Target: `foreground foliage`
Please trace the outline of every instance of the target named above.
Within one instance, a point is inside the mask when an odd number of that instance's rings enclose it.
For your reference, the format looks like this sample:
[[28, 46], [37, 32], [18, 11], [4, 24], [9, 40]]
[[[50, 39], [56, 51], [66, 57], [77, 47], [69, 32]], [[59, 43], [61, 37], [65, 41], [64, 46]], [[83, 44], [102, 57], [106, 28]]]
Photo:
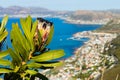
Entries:
[[6, 38], [8, 33], [5, 28], [6, 24], [8, 20], [8, 17], [6, 15], [2, 21], [2, 23], [0, 23], [0, 49], [1, 51], [2, 44], [5, 39]]
[[[48, 78], [43, 75], [39, 72], [39, 69], [44, 69], [53, 68], [62, 64], [62, 61], [57, 60], [63, 56], [64, 56], [64, 51], [62, 50], [50, 50], [46, 48], [47, 46], [50, 42], [52, 38], [54, 30], [53, 24], [50, 22], [40, 18], [37, 20], [33, 22], [31, 17], [29, 16], [25, 19], [21, 18], [20, 21], [20, 22], [22, 29], [20, 29], [20, 27], [17, 22], [12, 24], [12, 29], [10, 33], [11, 42], [13, 47], [12, 50], [10, 47], [8, 50], [1, 52], [0, 53], [0, 72], [1, 76], [3, 73], [4, 77], [4, 80], [34, 80], [36, 76], [37, 77], [40, 79], [44, 80], [48, 80]], [[4, 57], [8, 55], [10, 55], [10, 56], [12, 60], [6, 60]], [[4, 23], [5, 26], [5, 24], [3, 21], [2, 24]], [[6, 23], [6, 20], [5, 21]], [[0, 32], [1, 33], [1, 30]], [[0, 36], [1, 38], [1, 35]]]

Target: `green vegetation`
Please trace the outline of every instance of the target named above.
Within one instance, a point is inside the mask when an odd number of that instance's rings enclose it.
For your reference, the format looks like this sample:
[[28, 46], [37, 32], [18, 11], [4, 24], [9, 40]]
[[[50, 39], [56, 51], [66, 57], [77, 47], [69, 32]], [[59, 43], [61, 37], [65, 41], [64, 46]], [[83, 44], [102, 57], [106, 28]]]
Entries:
[[111, 41], [112, 42], [105, 45], [108, 46], [109, 45], [108, 49], [109, 48], [107, 51], [104, 51], [104, 54], [114, 55], [116, 58], [117, 56], [118, 62], [115, 62], [118, 64], [116, 66], [109, 70], [104, 73], [103, 79], [106, 80], [112, 80], [110, 79], [115, 80], [116, 80], [117, 74], [119, 76], [117, 80], [120, 80], [120, 34], [119, 36]]
[[[106, 44], [108, 47], [109, 49], [106, 51], [104, 51], [104, 55], [105, 54], [113, 55], [118, 58], [118, 62], [115, 62], [118, 64], [114, 65], [116, 66], [111, 69], [105, 72], [103, 78], [105, 80], [116, 80], [117, 77], [118, 75], [118, 79], [117, 80], [119, 80], [120, 80], [120, 34], [119, 36], [111, 41], [111, 43]], [[110, 46], [108, 46], [108, 45], [109, 45]]]
[[118, 36], [116, 36], [118, 37], [114, 39], [109, 43], [105, 45], [109, 45], [108, 48], [110, 48], [106, 51], [104, 51], [104, 54], [115, 55], [118, 59], [120, 62], [120, 35]]
[[[104, 73], [103, 80], [120, 80], [120, 64], [117, 65], [116, 66], [108, 71], [107, 71]], [[118, 77], [118, 78], [117, 77]], [[116, 79], [117, 78], [117, 79]]]
[[110, 21], [108, 23], [95, 31], [99, 32], [106, 32], [115, 33], [119, 33], [120, 31], [120, 19], [114, 19]]
[[118, 34], [117, 38], [113, 39], [109, 44], [108, 42], [105, 46], [105, 49], [108, 48], [108, 50], [104, 50], [103, 54], [113, 55], [119, 60], [117, 61], [115, 66], [109, 70], [108, 70], [104, 73], [103, 80], [120, 80], [120, 34], [119, 36], [120, 28], [120, 19], [114, 19], [110, 21], [105, 25], [97, 30], [95, 31], [100, 32], [104, 32], [113, 33], [117, 33]]
[[6, 24], [8, 20], [8, 17], [6, 15], [2, 21], [2, 23], [0, 23], [0, 49], [1, 51], [2, 44], [5, 39], [6, 38], [8, 33], [5, 28]]
[[[13, 47], [12, 49], [10, 48], [4, 51], [0, 51], [0, 75], [2, 75], [4, 76], [4, 80], [35, 80], [35, 76], [36, 77], [43, 80], [48, 80], [48, 78], [44, 76], [44, 75], [39, 72], [39, 69], [49, 69], [54, 68], [58, 66], [62, 65], [62, 61], [57, 60], [63, 56], [64, 56], [64, 51], [62, 50], [51, 50], [51, 51], [45, 47], [50, 43], [54, 30], [53, 24], [50, 22], [40, 18], [37, 20], [33, 22], [31, 17], [29, 15], [28, 17], [24, 19], [22, 18], [21, 17], [20, 22], [22, 29], [20, 29], [18, 23], [13, 23], [12, 25], [12, 29], [10, 33], [11, 42]], [[0, 43], [3, 42], [7, 35], [7, 30], [6, 32], [5, 26], [7, 22], [7, 17], [5, 17], [2, 22], [1, 26], [0, 27]], [[12, 60], [8, 60], [3, 57], [9, 56], [8, 55], [10, 56]]]

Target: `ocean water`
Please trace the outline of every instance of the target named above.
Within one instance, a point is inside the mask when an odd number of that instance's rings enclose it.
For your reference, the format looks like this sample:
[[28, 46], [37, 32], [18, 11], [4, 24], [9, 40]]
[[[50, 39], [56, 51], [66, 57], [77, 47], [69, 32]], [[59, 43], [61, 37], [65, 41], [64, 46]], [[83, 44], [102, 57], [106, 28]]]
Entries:
[[[87, 31], [95, 30], [96, 29], [102, 26], [100, 25], [91, 25], [75, 24], [67, 23], [63, 20], [58, 18], [45, 18], [48, 20], [54, 23], [54, 34], [53, 38], [51, 42], [47, 47], [48, 48], [52, 49], [50, 50], [59, 49], [64, 49], [65, 53], [64, 59], [65, 58], [67, 58], [73, 55], [75, 50], [76, 49], [83, 45], [85, 41], [86, 41], [90, 40], [88, 38], [84, 38], [79, 40], [75, 40], [69, 39], [68, 38], [72, 37], [72, 35], [78, 32]], [[9, 18], [9, 20], [6, 27], [7, 27], [7, 30], [9, 33], [10, 34], [10, 31], [12, 27], [12, 23], [16, 23], [18, 22], [20, 26], [20, 22], [19, 18]], [[11, 46], [10, 37], [10, 36], [9, 34], [4, 44], [5, 46], [3, 46], [3, 49], [7, 49], [6, 48], [6, 44], [8, 44], [7, 46], [9, 47], [13, 47]], [[1, 17], [0, 20], [1, 22]]]

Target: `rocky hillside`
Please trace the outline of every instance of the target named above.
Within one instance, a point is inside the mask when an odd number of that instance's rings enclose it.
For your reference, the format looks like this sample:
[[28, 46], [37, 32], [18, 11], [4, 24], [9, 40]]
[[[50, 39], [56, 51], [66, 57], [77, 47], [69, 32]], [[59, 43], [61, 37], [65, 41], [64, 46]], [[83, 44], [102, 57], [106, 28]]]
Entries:
[[113, 55], [119, 60], [117, 61], [115, 66], [109, 70], [108, 70], [104, 73], [103, 80], [120, 80], [120, 33], [119, 35], [120, 29], [120, 19], [118, 18], [116, 19], [114, 19], [110, 21], [105, 25], [99, 29], [95, 31], [99, 32], [103, 32], [116, 33], [118, 34], [117, 38], [113, 39], [112, 41], [107, 43], [106, 46], [106, 47], [103, 53], [103, 54], [107, 55], [105, 54], [110, 55], [112, 56]]
[[102, 11], [101, 9], [101, 11], [89, 10], [79, 10], [77, 11], [73, 11], [71, 14], [67, 15], [67, 21], [72, 23], [83, 24], [105, 24], [111, 20], [113, 19], [120, 18], [120, 10], [106, 10]]
[[80, 20], [78, 19], [85, 20], [97, 20], [100, 19], [98, 20], [103, 19], [113, 18], [115, 16], [111, 13], [106, 11], [92, 11], [86, 10], [88, 11], [84, 10], [78, 10], [80, 11], [75, 11], [71, 16], [71, 18], [76, 19]]
[[108, 48], [108, 50], [103, 52], [103, 54], [107, 54], [117, 56], [115, 57], [119, 60], [115, 63], [117, 64], [112, 68], [104, 73], [103, 80], [120, 80], [120, 35], [116, 38], [114, 39], [109, 43], [105, 45], [109, 45]]
[[108, 23], [97, 30], [97, 31], [104, 32], [117, 33], [119, 33], [120, 31], [120, 19], [114, 19], [108, 22]]

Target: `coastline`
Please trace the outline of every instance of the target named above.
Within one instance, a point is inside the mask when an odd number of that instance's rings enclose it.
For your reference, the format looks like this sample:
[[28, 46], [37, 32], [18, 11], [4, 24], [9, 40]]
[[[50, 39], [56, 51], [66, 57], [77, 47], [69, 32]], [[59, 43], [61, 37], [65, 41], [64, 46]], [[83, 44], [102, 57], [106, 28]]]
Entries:
[[[95, 65], [94, 61], [93, 64], [92, 63], [92, 60], [90, 65], [89, 66], [88, 64], [89, 60], [86, 59], [91, 58], [91, 54], [93, 58], [95, 58], [95, 60], [97, 59], [98, 61], [99, 62], [100, 59], [103, 59], [101, 58], [99, 59], [98, 57], [98, 59], [95, 56], [107, 58], [107, 61], [112, 58], [112, 63], [110, 63], [110, 66], [113, 62], [114, 64], [114, 59], [113, 57], [100, 55], [100, 54], [96, 52], [97, 50], [96, 48], [99, 47], [98, 45], [101, 43], [98, 42], [102, 41], [102, 40], [98, 41], [100, 40], [97, 38], [101, 38], [102, 39], [103, 34], [107, 38], [107, 37], [108, 35], [108, 37], [110, 40], [110, 41], [114, 38], [116, 37], [111, 35], [114, 35], [112, 34], [109, 35], [108, 33], [94, 33], [90, 31], [85, 31], [83, 32], [79, 32], [73, 35], [74, 38], [89, 38], [90, 40], [86, 42], [85, 43], [82, 47], [78, 48], [75, 52], [76, 54], [70, 58], [69, 57], [66, 61], [65, 59], [65, 64], [66, 64], [68, 65], [64, 65], [63, 68], [60, 69], [60, 73], [59, 71], [58, 74], [51, 77], [50, 75], [51, 80], [57, 80], [55, 79], [62, 80], [62, 79], [65, 80], [65, 79], [68, 80], [74, 78], [80, 79], [79, 76], [80, 75], [86, 75], [87, 73], [87, 76], [89, 72], [91, 74], [91, 75], [90, 76], [90, 78], [91, 78], [95, 77], [93, 78], [96, 78], [101, 75], [101, 74], [99, 71], [100, 71], [102, 71], [102, 69], [103, 67], [93, 66], [92, 67], [91, 69], [91, 65], [93, 65], [94, 63]], [[107, 41], [107, 39], [106, 39], [105, 43], [103, 40], [103, 46], [102, 44], [101, 46], [104, 47], [104, 45]], [[89, 50], [91, 46], [92, 47], [93, 47], [96, 46], [94, 49]], [[97, 55], [93, 54], [92, 54], [89, 52], [92, 51], [93, 53], [97, 53]], [[98, 69], [99, 70], [98, 72], [93, 72], [92, 71], [94, 70], [96, 71], [96, 70]], [[101, 49], [99, 48], [98, 50], [100, 49], [100, 51], [103, 51], [104, 48]], [[91, 43], [95, 41], [96, 39], [96, 43]], [[92, 76], [92, 74], [91, 73], [91, 71], [94, 74]], [[90, 53], [90, 54], [89, 55], [86, 53]], [[95, 69], [94, 68], [94, 67], [97, 68], [97, 69]], [[85, 62], [88, 61], [87, 63]], [[83, 64], [81, 63], [84, 62]], [[97, 45], [95, 44], [99, 44]], [[94, 51], [95, 49], [96, 51]], [[99, 64], [98, 62], [97, 65], [98, 64]], [[103, 63], [102, 65], [104, 65]], [[104, 40], [104, 37], [103, 39]], [[108, 41], [109, 43], [109, 40]], [[97, 74], [97, 77], [96, 76]], [[76, 77], [77, 76], [79, 77]]]
[[84, 24], [95, 25], [99, 25], [97, 24], [102, 25], [103, 25], [109, 22], [111, 19], [105, 18], [106, 19], [96, 20], [79, 20], [73, 19], [70, 17], [60, 17], [58, 18], [64, 19], [66, 23], [79, 24]]
[[[105, 50], [107, 50], [107, 48], [105, 48], [105, 44], [108, 42], [109, 42], [115, 38], [116, 38], [116, 34], [104, 33], [97, 33], [89, 31], [85, 31], [83, 32], [79, 32], [73, 35], [74, 38], [81, 38], [85, 37], [90, 39], [89, 41], [85, 42], [85, 43], [82, 47], [78, 48], [75, 52], [76, 54], [73, 56], [65, 60], [65, 65], [61, 68], [58, 70], [52, 71], [51, 75], [47, 75], [50, 79], [51, 80], [55, 80], [53, 79], [60, 80], [71, 80], [75, 79], [76, 80], [80, 80], [81, 78], [86, 80], [95, 79], [95, 80], [99, 78], [97, 77], [100, 77], [103, 71], [107, 70], [115, 65], [114, 63], [118, 60], [113, 56], [106, 55], [100, 54]], [[106, 64], [108, 65], [105, 65]]]
[[[78, 20], [74, 19], [70, 17], [60, 16], [44, 15], [41, 15], [35, 14], [30, 16], [34, 17], [32, 18], [40, 17], [47, 18], [45, 17], [58, 18], [65, 20], [65, 23], [78, 24], [82, 24], [86, 25], [84, 24], [91, 25], [103, 25], [110, 21], [111, 19], [106, 18], [104, 19], [98, 20], [100, 19], [96, 20], [80, 20], [82, 19]], [[24, 18], [29, 15], [25, 14], [27, 15], [20, 14], [16, 14], [18, 15], [9, 15], [9, 17], [14, 18], [20, 18], [20, 17]], [[3, 15], [0, 15], [0, 17], [2, 17], [6, 15], [7, 14]]]

